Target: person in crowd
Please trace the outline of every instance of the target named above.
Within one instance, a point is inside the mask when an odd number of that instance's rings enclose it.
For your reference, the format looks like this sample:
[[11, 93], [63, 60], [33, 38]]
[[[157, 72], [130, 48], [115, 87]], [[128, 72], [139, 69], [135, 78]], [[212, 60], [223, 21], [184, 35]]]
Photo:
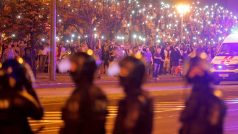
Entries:
[[164, 67], [163, 65], [164, 69], [165, 74], [169, 74], [170, 72], [170, 48], [168, 45], [164, 51], [165, 58], [164, 61]]
[[163, 61], [161, 54], [161, 49], [159, 46], [156, 50], [156, 52], [154, 54], [154, 59], [153, 57], [154, 61], [153, 64], [154, 62], [153, 66], [154, 65], [153, 73], [153, 77], [156, 81], [158, 78], [158, 77], [161, 65]]
[[185, 107], [180, 116], [180, 121], [182, 125], [180, 130], [179, 133], [182, 134], [223, 134], [224, 116], [225, 118], [226, 112], [226, 107], [223, 100], [220, 99], [221, 92], [217, 90], [217, 91], [211, 86], [213, 79], [210, 73], [209, 72], [208, 62], [198, 56], [195, 56], [197, 57], [191, 59], [188, 71], [186, 75], [186, 81], [190, 84], [192, 85], [192, 90], [190, 95], [188, 99], [186, 100]]
[[23, 57], [26, 63], [28, 63], [32, 69], [35, 76], [36, 76], [36, 52], [34, 48], [33, 48], [29, 43], [25, 49], [24, 56]]
[[173, 46], [174, 47], [171, 47], [170, 59], [171, 67], [171, 73], [172, 75], [176, 75], [176, 68], [179, 66], [179, 62], [181, 55], [177, 47]]
[[38, 66], [38, 70], [39, 72], [43, 72], [44, 70], [45, 62], [44, 61], [45, 59], [43, 49], [45, 48], [42, 46], [40, 46], [38, 52], [38, 62], [39, 60], [38, 64], [39, 62]]
[[[159, 47], [161, 48], [160, 53], [161, 57], [161, 61], [160, 65], [159, 72], [160, 75], [165, 74], [163, 67], [164, 68], [165, 52], [164, 54], [165, 47], [163, 46], [164, 47]], [[153, 54], [154, 54], [154, 53], [153, 52]]]
[[110, 54], [108, 46], [104, 46], [103, 49], [102, 55], [103, 63], [103, 71], [104, 69], [103, 73], [105, 74], [107, 69], [108, 69], [109, 65], [109, 60]]
[[24, 62], [22, 58], [16, 59], [10, 59], [5, 61], [2, 66], [0, 70], [0, 126], [0, 134], [34, 134], [30, 127], [28, 120], [29, 116], [33, 119], [38, 120], [42, 119], [43, 115], [43, 109], [35, 92], [32, 85], [34, 75], [33, 75], [31, 70], [28, 64]]
[[102, 48], [101, 50], [100, 46], [96, 46], [96, 47], [94, 51], [94, 55], [96, 62], [98, 66], [97, 77], [98, 78], [100, 79], [102, 74]]
[[62, 120], [64, 121], [64, 125], [59, 133], [63, 134], [105, 134], [105, 125], [107, 113], [108, 113], [107, 108], [107, 99], [105, 95], [101, 89], [94, 84], [94, 76], [96, 72], [97, 66], [95, 61], [93, 57], [83, 52], [78, 52], [70, 57], [70, 61], [71, 65], [70, 72], [72, 79], [74, 82], [76, 87], [72, 94], [66, 102], [65, 106], [62, 109]]
[[17, 57], [18, 56], [19, 58], [20, 54], [20, 48], [18, 43], [15, 43], [14, 45], [14, 49]]
[[13, 43], [12, 45], [8, 45], [7, 48], [6, 50], [5, 48], [4, 55], [4, 59], [6, 60], [10, 59], [14, 59], [17, 55], [17, 54], [14, 48], [14, 47]]
[[152, 132], [153, 120], [153, 100], [148, 94], [148, 93], [143, 90], [142, 89], [142, 85], [145, 79], [145, 67], [144, 63], [140, 60], [134, 57], [130, 56], [129, 56], [121, 60], [119, 64], [120, 68], [119, 78], [120, 82], [120, 84], [123, 88], [125, 95], [123, 99], [119, 101], [119, 106], [118, 113], [116, 118], [115, 125], [113, 132], [113, 134], [151, 134]]
[[153, 58], [153, 56], [149, 48], [145, 48], [142, 50], [142, 54], [145, 60], [146, 66], [146, 72], [148, 76], [151, 76], [152, 72]]

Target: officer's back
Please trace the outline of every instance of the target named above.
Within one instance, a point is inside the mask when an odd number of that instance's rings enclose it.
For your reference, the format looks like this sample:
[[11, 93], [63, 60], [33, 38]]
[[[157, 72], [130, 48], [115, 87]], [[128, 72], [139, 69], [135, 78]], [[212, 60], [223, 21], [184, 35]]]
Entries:
[[31, 80], [27, 78], [29, 78], [28, 70], [22, 62], [18, 63], [18, 61], [14, 59], [10, 60], [8, 60], [3, 63], [3, 67], [0, 71], [0, 133], [3, 134], [31, 134], [33, 133], [29, 125], [28, 120], [27, 118], [30, 117], [34, 119], [41, 119], [43, 115], [43, 109], [40, 104], [38, 99], [33, 89], [31, 84]]
[[81, 53], [77, 53], [70, 58], [71, 66], [70, 73], [72, 78], [75, 83], [76, 87], [71, 96], [70, 96], [62, 110], [62, 118], [64, 122], [64, 125], [61, 130], [61, 134], [105, 134], [105, 126], [107, 111], [107, 99], [105, 95], [100, 88], [94, 85], [93, 81], [96, 70], [96, 65], [95, 61], [92, 57], [85, 53], [79, 52]]
[[121, 86], [122, 86], [125, 93], [125, 98], [119, 101], [118, 115], [117, 116], [114, 129], [113, 134], [151, 134], [152, 132], [153, 120], [153, 100], [148, 94], [148, 93], [142, 90], [142, 85], [144, 81], [145, 77], [145, 67], [144, 63], [140, 60], [134, 57], [130, 56], [128, 56], [123, 59], [120, 63], [120, 72], [119, 77]]

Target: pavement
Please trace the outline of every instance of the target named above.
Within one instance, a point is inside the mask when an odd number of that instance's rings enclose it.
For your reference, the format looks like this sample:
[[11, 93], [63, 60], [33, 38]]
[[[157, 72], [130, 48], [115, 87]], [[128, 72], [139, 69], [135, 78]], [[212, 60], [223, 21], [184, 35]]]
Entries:
[[[37, 74], [35, 85], [36, 88], [40, 88], [59, 87], [72, 87], [74, 85], [69, 75], [70, 74], [57, 74], [56, 76], [56, 80], [54, 81], [50, 81], [49, 79], [49, 75], [46, 73], [41, 73]], [[156, 81], [151, 78], [149, 78], [145, 81], [148, 83], [159, 82], [157, 83], [166, 82], [175, 82], [182, 81], [183, 79], [182, 77], [178, 76], [164, 75], [160, 75], [158, 80], [156, 80]], [[101, 78], [96, 78], [96, 83], [99, 84], [117, 84], [118, 82], [118, 78], [116, 77], [104, 75], [101, 75]]]
[[[144, 89], [148, 91], [154, 99], [154, 125], [153, 134], [177, 134], [180, 124], [178, 120], [180, 112], [184, 107], [184, 101], [188, 95], [190, 91], [190, 87], [185, 85], [182, 81], [182, 79], [168, 78], [166, 81], [166, 75], [162, 81], [149, 81], [144, 85]], [[46, 79], [42, 78], [42, 81], [38, 81], [39, 86], [36, 90], [43, 105], [45, 109], [45, 115], [43, 120], [37, 121], [30, 120], [31, 125], [34, 130], [42, 129], [41, 134], [57, 134], [60, 128], [63, 124], [61, 117], [61, 108], [73, 89], [73, 86], [62, 85], [58, 87], [41, 85], [43, 84], [52, 83], [47, 81], [45, 76]], [[225, 83], [225, 84], [215, 87], [223, 91], [223, 100], [225, 98], [228, 109], [228, 113], [226, 117], [225, 128], [225, 134], [238, 134], [238, 91], [238, 87], [237, 83], [230, 84]], [[102, 78], [101, 80], [97, 80], [97, 84], [101, 87], [106, 94], [109, 100], [109, 104], [108, 108], [109, 112], [106, 125], [107, 134], [111, 134], [112, 133], [114, 121], [117, 114], [117, 102], [124, 96], [123, 91], [119, 85], [116, 79], [110, 78], [106, 79]], [[53, 86], [56, 83], [60, 83], [60, 79], [70, 82], [69, 76], [65, 76], [61, 75], [56, 82], [52, 82]]]

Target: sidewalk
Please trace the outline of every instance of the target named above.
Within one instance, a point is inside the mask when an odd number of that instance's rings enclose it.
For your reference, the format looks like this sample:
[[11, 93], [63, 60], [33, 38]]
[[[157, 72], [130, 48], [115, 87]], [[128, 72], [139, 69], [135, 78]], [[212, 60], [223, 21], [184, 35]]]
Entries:
[[[35, 84], [37, 88], [46, 87], [66, 87], [73, 86], [73, 83], [69, 74], [57, 74], [56, 79], [55, 81], [50, 81], [49, 78], [49, 74], [45, 73], [38, 73], [36, 78], [36, 82]], [[165, 75], [161, 75], [160, 77], [159, 75], [159, 80], [147, 79], [147, 82], [151, 83], [170, 82], [177, 82], [182, 81], [182, 77], [177, 76]], [[107, 84], [118, 83], [118, 79], [117, 77], [113, 77], [105, 75], [102, 75], [100, 79], [98, 78], [96, 79], [96, 83], [101, 84]]]

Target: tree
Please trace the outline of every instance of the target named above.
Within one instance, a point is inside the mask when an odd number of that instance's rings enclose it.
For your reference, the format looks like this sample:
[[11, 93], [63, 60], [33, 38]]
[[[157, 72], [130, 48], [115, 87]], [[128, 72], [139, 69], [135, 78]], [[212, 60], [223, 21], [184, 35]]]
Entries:
[[48, 22], [48, 18], [49, 10], [47, 5], [39, 1], [31, 0], [23, 0], [21, 1], [5, 1], [2, 4], [3, 7], [0, 15], [0, 19], [2, 20], [0, 23], [0, 31], [6, 35], [6, 38], [11, 39], [16, 39], [16, 40], [25, 38], [29, 35], [29, 40], [31, 45], [33, 46], [36, 44], [37, 40], [41, 35], [45, 35], [48, 33], [47, 28]]
[[[57, 6], [58, 12], [58, 21], [59, 19], [63, 22], [60, 22], [57, 28], [58, 30], [58, 34], [62, 34], [67, 37], [68, 36], [69, 37], [70, 32], [68, 32], [68, 29], [71, 29], [71, 33], [77, 32], [78, 34], [83, 35], [87, 35], [87, 38], [85, 39], [88, 43], [89, 47], [94, 47], [95, 40], [95, 36], [96, 34], [99, 39], [100, 37], [98, 36], [103, 35], [109, 37], [113, 37], [113, 34], [117, 32], [120, 28], [121, 26], [121, 22], [122, 18], [119, 18], [121, 17], [117, 15], [117, 13], [112, 10], [108, 4], [102, 1], [87, 1], [81, 0], [83, 1], [69, 1], [65, 2], [63, 1], [59, 1]], [[63, 30], [59, 30], [59, 26], [63, 28]]]

